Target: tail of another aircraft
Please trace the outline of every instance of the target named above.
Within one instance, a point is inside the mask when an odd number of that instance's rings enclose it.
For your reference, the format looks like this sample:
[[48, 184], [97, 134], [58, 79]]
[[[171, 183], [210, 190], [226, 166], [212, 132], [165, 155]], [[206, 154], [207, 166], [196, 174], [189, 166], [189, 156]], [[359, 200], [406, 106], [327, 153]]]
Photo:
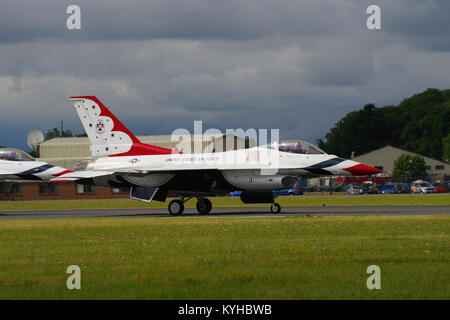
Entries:
[[179, 153], [168, 149], [142, 143], [113, 115], [109, 109], [105, 106], [94, 96], [78, 96], [69, 98], [74, 101], [74, 105], [91, 143], [91, 150], [92, 156], [125, 156], [148, 155]]

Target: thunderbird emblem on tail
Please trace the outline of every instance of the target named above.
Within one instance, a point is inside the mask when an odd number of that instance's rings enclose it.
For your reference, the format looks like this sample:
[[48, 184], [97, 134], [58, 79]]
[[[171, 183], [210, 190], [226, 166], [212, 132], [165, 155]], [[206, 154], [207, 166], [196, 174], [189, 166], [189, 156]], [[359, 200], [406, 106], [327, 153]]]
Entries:
[[97, 123], [96, 128], [96, 132], [101, 134], [102, 133], [104, 132], [104, 125], [102, 120], [98, 120]]

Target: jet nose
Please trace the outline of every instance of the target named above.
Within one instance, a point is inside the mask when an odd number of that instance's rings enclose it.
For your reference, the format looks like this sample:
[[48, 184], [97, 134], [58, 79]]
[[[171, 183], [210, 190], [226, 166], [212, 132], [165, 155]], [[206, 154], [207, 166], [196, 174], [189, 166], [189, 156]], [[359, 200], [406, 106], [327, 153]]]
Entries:
[[346, 168], [342, 169], [350, 173], [355, 176], [362, 176], [375, 174], [382, 173], [386, 173], [386, 171], [383, 171], [364, 164], [360, 164], [362, 163]]

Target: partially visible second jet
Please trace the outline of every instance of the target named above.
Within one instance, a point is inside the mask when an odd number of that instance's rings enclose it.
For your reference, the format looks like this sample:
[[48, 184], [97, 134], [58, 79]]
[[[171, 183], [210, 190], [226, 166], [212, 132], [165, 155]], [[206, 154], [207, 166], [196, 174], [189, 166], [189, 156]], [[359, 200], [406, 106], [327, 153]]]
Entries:
[[45, 162], [35, 160], [25, 152], [14, 149], [0, 148], [0, 181], [9, 180], [42, 180], [46, 181], [60, 176], [72, 172], [72, 171], [61, 167], [55, 166]]

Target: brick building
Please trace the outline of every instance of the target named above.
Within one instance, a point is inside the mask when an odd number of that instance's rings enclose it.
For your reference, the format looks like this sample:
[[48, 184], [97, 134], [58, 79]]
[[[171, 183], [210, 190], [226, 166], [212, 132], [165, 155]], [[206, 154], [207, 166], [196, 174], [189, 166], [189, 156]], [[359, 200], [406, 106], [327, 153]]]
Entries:
[[3, 193], [0, 192], [0, 200], [7, 201], [47, 200], [101, 199], [122, 199], [129, 198], [129, 188], [124, 188], [120, 189], [116, 188], [109, 188], [92, 185], [80, 185], [72, 182], [62, 183], [29, 182], [20, 182], [6, 182], [7, 186], [3, 186]]

